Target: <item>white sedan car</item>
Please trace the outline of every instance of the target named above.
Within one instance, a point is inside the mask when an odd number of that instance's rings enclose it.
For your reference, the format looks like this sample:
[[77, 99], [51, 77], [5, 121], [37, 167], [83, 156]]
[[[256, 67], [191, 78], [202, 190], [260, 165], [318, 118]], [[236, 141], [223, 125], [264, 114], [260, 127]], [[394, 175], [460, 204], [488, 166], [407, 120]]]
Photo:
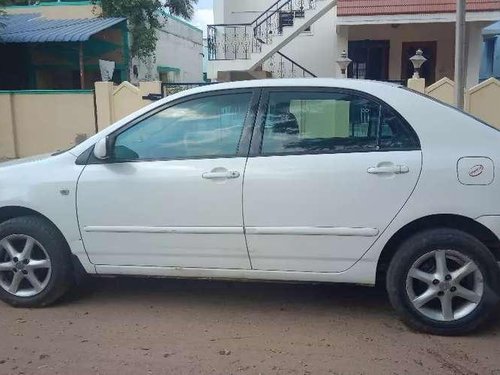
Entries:
[[64, 153], [0, 164], [0, 298], [11, 305], [23, 307], [46, 306], [65, 294], [79, 272], [91, 274], [346, 283], [373, 285], [384, 282], [392, 304], [405, 322], [417, 330], [441, 334], [459, 334], [471, 331], [488, 318], [494, 310], [500, 285], [500, 132], [459, 111], [398, 86], [358, 80], [303, 79], [252, 81], [206, 86], [170, 96], [135, 113]]

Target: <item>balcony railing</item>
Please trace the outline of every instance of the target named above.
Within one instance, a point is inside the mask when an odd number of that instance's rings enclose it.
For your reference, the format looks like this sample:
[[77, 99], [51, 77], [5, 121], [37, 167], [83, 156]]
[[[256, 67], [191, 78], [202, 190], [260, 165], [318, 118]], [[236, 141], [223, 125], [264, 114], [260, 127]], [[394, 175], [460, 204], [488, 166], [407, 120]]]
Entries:
[[272, 44], [274, 37], [282, 34], [284, 28], [293, 26], [295, 18], [304, 18], [306, 10], [315, 9], [317, 1], [325, 1], [323, 0], [278, 0], [266, 10], [256, 18], [253, 22], [244, 24], [217, 24], [208, 26], [208, 54], [209, 60], [227, 60], [250, 59], [252, 53], [260, 53], [263, 44]]
[[261, 44], [254, 36], [254, 29], [252, 24], [220, 24], [216, 25], [208, 25], [208, 56], [209, 60], [229, 60], [250, 59], [252, 53], [261, 51]]
[[297, 18], [305, 18], [305, 11], [313, 9], [316, 7], [316, 0], [282, 0], [277, 2], [259, 16], [254, 22], [254, 37], [260, 42], [264, 44], [272, 44], [274, 36], [282, 34], [284, 27], [290, 27], [294, 25], [294, 20]]

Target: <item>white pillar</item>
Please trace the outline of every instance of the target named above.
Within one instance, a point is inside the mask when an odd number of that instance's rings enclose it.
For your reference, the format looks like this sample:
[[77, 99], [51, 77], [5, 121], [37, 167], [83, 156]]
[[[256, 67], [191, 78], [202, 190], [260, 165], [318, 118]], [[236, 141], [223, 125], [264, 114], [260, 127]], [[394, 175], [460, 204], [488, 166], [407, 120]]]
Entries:
[[425, 79], [423, 78], [410, 78], [407, 83], [407, 87], [413, 90], [421, 93], [425, 93]]
[[465, 87], [470, 88], [478, 84], [479, 80], [480, 69], [482, 49], [483, 42], [482, 41], [482, 28], [487, 25], [477, 22], [467, 24], [467, 42], [466, 57], [465, 61], [467, 61], [465, 73]]
[[[336, 48], [335, 57], [339, 57], [344, 49], [348, 53], [349, 31], [348, 26], [336, 26]], [[335, 73], [334, 78], [344, 78], [340, 68], [336, 62], [332, 61], [335, 66]]]

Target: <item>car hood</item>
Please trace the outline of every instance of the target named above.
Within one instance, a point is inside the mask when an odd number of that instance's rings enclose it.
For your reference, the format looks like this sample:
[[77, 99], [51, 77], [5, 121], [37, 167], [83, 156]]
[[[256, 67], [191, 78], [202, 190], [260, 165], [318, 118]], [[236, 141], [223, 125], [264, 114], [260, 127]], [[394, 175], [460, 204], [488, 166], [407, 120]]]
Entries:
[[4, 162], [0, 162], [0, 168], [15, 166], [33, 163], [47, 159], [53, 155], [49, 153], [47, 154], [43, 154], [24, 158], [5, 161]]

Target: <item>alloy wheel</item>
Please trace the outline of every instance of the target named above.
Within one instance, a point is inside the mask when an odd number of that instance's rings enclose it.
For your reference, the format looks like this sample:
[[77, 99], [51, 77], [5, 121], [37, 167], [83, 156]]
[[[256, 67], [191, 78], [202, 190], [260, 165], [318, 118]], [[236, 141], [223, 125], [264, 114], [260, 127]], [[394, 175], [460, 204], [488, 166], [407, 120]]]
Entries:
[[419, 312], [428, 318], [438, 321], [453, 321], [466, 317], [476, 309], [482, 299], [484, 291], [483, 275], [475, 262], [460, 252], [453, 250], [435, 250], [422, 256], [415, 261], [408, 272], [406, 280], [406, 291], [411, 304]]
[[50, 279], [52, 271], [51, 262], [47, 252], [41, 244], [32, 237], [24, 234], [14, 234], [6, 237], [0, 240], [0, 286], [9, 293], [18, 297], [32, 297], [42, 292], [46, 287]]

